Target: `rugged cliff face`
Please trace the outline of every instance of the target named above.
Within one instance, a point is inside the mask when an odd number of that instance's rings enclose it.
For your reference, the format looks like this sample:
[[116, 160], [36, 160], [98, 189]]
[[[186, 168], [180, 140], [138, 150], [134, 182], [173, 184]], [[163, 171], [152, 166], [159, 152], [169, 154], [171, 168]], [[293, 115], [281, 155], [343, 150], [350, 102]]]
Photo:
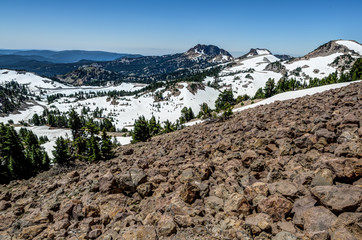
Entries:
[[243, 111], [224, 122], [206, 123], [154, 138], [148, 142], [118, 148], [118, 156], [113, 160], [79, 167], [67, 173], [59, 173], [56, 168], [27, 181], [17, 181], [0, 187], [0, 239], [7, 239], [305, 239], [362, 239], [362, 180], [362, 83], [355, 83], [346, 87], [303, 98], [276, 103]]

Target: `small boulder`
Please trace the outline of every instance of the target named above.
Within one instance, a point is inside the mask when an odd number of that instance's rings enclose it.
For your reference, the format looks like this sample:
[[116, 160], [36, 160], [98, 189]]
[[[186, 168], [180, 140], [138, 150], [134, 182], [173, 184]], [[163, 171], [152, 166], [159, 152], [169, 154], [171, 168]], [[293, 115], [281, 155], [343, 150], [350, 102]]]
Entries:
[[204, 198], [204, 202], [207, 208], [217, 211], [222, 210], [224, 204], [223, 199], [220, 198], [215, 196], [211, 196]]
[[249, 204], [247, 198], [246, 200], [245, 196], [239, 193], [233, 193], [225, 202], [224, 207], [224, 211], [228, 214], [232, 215], [245, 216], [250, 212], [251, 208]]
[[316, 206], [318, 207], [313, 207], [305, 211], [303, 215], [304, 223], [304, 230], [307, 232], [317, 232], [328, 231], [328, 230], [333, 224], [337, 219], [337, 217], [330, 211], [324, 207], [322, 206]]
[[314, 207], [317, 201], [311, 196], [306, 196], [296, 200], [294, 203], [293, 210], [292, 208], [291, 212], [294, 213], [293, 219], [293, 223], [298, 226], [300, 227], [303, 226], [304, 222], [303, 217], [304, 212], [310, 208]]
[[90, 231], [88, 235], [88, 238], [91, 239], [95, 239], [99, 237], [102, 233], [103, 232], [99, 229], [95, 229], [91, 231]]
[[289, 232], [279, 232], [277, 235], [272, 238], [272, 240], [297, 240], [298, 238], [293, 234]]
[[144, 226], [139, 226], [132, 228], [130, 227], [125, 230], [122, 234], [120, 239], [127, 240], [155, 240], [159, 239], [157, 236], [157, 234], [154, 227], [153, 226], [143, 225]]
[[264, 213], [258, 213], [256, 214], [252, 214], [246, 217], [245, 222], [245, 224], [256, 227], [260, 228], [261, 231], [264, 231], [271, 228], [273, 221], [270, 216]]
[[293, 197], [297, 194], [298, 190], [296, 186], [294, 184], [287, 180], [281, 180], [279, 181], [268, 185], [268, 186], [270, 194], [274, 194], [278, 192], [279, 193], [284, 196], [289, 197]]
[[348, 211], [355, 211], [362, 202], [362, 188], [357, 186], [342, 184], [344, 185], [330, 186], [317, 186], [311, 189], [311, 191], [319, 200], [323, 205], [328, 207], [337, 212]]
[[317, 138], [321, 138], [322, 137], [326, 139], [326, 141], [330, 143], [333, 142], [336, 137], [336, 134], [335, 133], [328, 130], [329, 129], [322, 128], [324, 129], [320, 129], [316, 131], [316, 134], [315, 132]]
[[160, 221], [159, 219], [157, 230], [158, 228], [158, 233], [160, 236], [164, 236], [164, 237], [172, 235], [174, 233], [176, 233], [176, 225], [172, 216], [168, 215], [163, 215], [162, 217], [161, 215]]
[[283, 197], [275, 195], [273, 195], [260, 201], [258, 205], [258, 211], [261, 212], [265, 213], [271, 216], [274, 221], [278, 221], [282, 220], [285, 216], [285, 215], [289, 213], [293, 206], [293, 204], [288, 200]]
[[245, 195], [248, 200], [252, 200], [253, 199], [257, 196], [259, 195], [266, 196], [268, 195], [268, 184], [261, 182], [255, 182], [255, 183], [251, 185], [246, 187], [244, 190]]
[[331, 240], [357, 240], [357, 238], [351, 234], [352, 233], [345, 228], [340, 228], [336, 230], [331, 234]]
[[99, 183], [99, 191], [102, 193], [107, 193], [112, 194], [119, 193], [121, 192], [117, 182], [112, 173], [111, 172], [107, 172], [105, 175], [100, 178]]
[[327, 169], [318, 169], [313, 178], [311, 184], [312, 187], [319, 186], [326, 186], [333, 185], [333, 174], [331, 170]]
[[180, 198], [185, 202], [189, 204], [192, 204], [199, 196], [200, 189], [194, 184], [193, 184], [189, 182], [185, 184], [184, 184], [181, 190], [180, 194]]

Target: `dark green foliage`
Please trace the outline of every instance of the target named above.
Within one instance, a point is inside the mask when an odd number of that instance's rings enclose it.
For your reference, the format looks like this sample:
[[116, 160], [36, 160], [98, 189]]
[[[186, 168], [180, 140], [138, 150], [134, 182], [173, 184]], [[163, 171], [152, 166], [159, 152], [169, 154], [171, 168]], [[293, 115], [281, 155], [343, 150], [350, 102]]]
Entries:
[[195, 116], [190, 106], [189, 108], [185, 107], [184, 107], [181, 111], [180, 123], [182, 124], [191, 120], [195, 118]]
[[79, 117], [78, 113], [73, 109], [71, 109], [69, 113], [69, 124], [68, 122], [69, 127], [72, 131], [73, 139], [76, 139], [82, 126], [81, 119]]
[[357, 80], [362, 79], [362, 58], [358, 58], [354, 64], [353, 65], [350, 72], [351, 80], [353, 81]]
[[175, 125], [173, 124], [168, 120], [167, 119], [164, 123], [163, 131], [161, 132], [165, 133], [169, 133], [175, 131], [176, 129]]
[[58, 137], [56, 141], [53, 152], [52, 152], [54, 157], [53, 160], [53, 162], [63, 166], [65, 165], [69, 165], [71, 162], [71, 155], [69, 151], [70, 144], [70, 140], [66, 139], [62, 138], [64, 137]]
[[109, 159], [113, 156], [112, 145], [111, 137], [107, 135], [107, 134], [105, 129], [102, 130], [101, 145], [101, 153], [103, 158], [107, 160], [108, 159]]
[[92, 162], [99, 161], [101, 158], [101, 153], [98, 144], [98, 137], [92, 135], [87, 141], [88, 156], [87, 160], [90, 162]]
[[151, 137], [152, 136], [154, 136], [160, 134], [160, 133], [162, 129], [162, 128], [159, 121], [156, 121], [156, 119], [153, 115], [149, 121], [149, 128], [148, 126]]
[[264, 97], [266, 98], [270, 97], [274, 95], [276, 91], [275, 87], [275, 83], [274, 79], [270, 79], [270, 77], [266, 83], [264, 90]]
[[28, 89], [25, 85], [22, 85], [14, 81], [10, 81], [0, 85], [0, 113], [4, 113], [6, 114], [11, 112], [19, 108], [28, 98], [31, 95]]
[[225, 90], [221, 93], [220, 94], [215, 102], [215, 106], [217, 111], [221, 110], [225, 110], [226, 103], [230, 103], [228, 104], [233, 105], [235, 104], [235, 99], [234, 99], [232, 90]]
[[263, 88], [259, 88], [255, 94], [253, 98], [254, 99], [260, 99], [265, 98], [264, 91], [263, 93]]
[[132, 143], [141, 142], [147, 141], [151, 137], [156, 135], [163, 134], [175, 131], [183, 128], [183, 126], [179, 119], [178, 121], [177, 119], [175, 123], [173, 123], [168, 120], [164, 121], [163, 128], [160, 123], [156, 120], [154, 116], [152, 116], [150, 120], [146, 120], [144, 116], [140, 116], [138, 120], [136, 120], [134, 125], [134, 129], [132, 133]]
[[233, 113], [232, 111], [232, 107], [230, 103], [226, 102], [228, 103], [225, 103], [224, 109], [225, 109], [223, 113], [222, 114], [222, 118], [225, 120], [230, 118]]
[[11, 181], [9, 180], [28, 178], [35, 175], [41, 171], [49, 169], [49, 157], [41, 146], [37, 137], [33, 132], [22, 128], [19, 132], [19, 134], [15, 131], [13, 127], [7, 126], [1, 123], [0, 126], [0, 183], [5, 183]]
[[235, 102], [236, 100], [236, 104], [241, 103], [241, 102], [249, 100], [251, 98], [246, 94], [242, 95], [240, 95], [236, 98]]
[[211, 110], [207, 104], [208, 103], [204, 103], [200, 105], [200, 111], [198, 115], [199, 117], [204, 119], [212, 117], [211, 116]]
[[138, 120], [135, 120], [133, 133], [132, 136], [132, 141], [133, 143], [143, 141], [147, 141], [151, 136], [148, 122], [145, 118], [144, 116], [140, 116]]

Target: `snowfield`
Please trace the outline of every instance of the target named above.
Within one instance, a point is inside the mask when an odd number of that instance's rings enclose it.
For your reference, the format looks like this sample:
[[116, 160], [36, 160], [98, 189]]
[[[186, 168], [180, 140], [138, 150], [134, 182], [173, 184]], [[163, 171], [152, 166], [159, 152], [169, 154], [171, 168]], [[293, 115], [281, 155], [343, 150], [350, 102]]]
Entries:
[[[129, 126], [134, 124], [134, 121], [143, 115], [146, 119], [150, 119], [153, 115], [162, 122], [169, 120], [174, 123], [181, 115], [181, 109], [185, 107], [191, 107], [194, 113], [197, 114], [200, 109], [200, 105], [205, 102], [211, 107], [214, 108], [214, 104], [220, 92], [213, 88], [205, 86], [205, 89], [198, 89], [196, 93], [192, 93], [187, 89], [188, 83], [179, 83], [178, 88], [179, 92], [174, 94], [166, 90], [162, 95], [166, 101], [155, 101], [155, 93], [145, 93], [138, 97], [133, 96], [129, 97], [122, 97], [117, 99], [115, 104], [107, 97], [98, 97], [75, 102], [72, 103], [64, 102], [62, 98], [49, 106], [53, 106], [63, 112], [65, 112], [73, 108], [80, 114], [83, 107], [89, 107], [90, 111], [94, 111], [97, 107], [104, 109], [103, 114], [114, 120], [114, 123], [118, 129]], [[155, 92], [164, 90], [162, 87]]]
[[356, 52], [360, 55], [362, 55], [362, 46], [359, 44], [355, 42], [346, 40], [340, 40], [335, 43], [342, 45], [343, 45], [350, 49], [351, 50], [355, 51]]
[[313, 78], [323, 78], [336, 71], [337, 70], [333, 67], [329, 66], [329, 64], [333, 62], [337, 57], [343, 55], [342, 53], [336, 53], [328, 56], [318, 57], [313, 58], [306, 60], [301, 60], [294, 62], [290, 64], [286, 63], [284, 65], [289, 71], [297, 69], [299, 66], [302, 70], [302, 72], [309, 76]]

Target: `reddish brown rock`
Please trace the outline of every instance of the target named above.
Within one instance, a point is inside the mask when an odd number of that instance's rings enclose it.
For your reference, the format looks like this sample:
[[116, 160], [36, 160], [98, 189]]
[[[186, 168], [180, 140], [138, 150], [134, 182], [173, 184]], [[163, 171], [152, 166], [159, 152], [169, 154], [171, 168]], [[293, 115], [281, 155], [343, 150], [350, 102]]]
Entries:
[[317, 206], [319, 207], [313, 207], [305, 211], [303, 215], [304, 223], [304, 228], [306, 232], [315, 232], [328, 231], [331, 226], [332, 226], [337, 219], [337, 218], [332, 212], [325, 208], [321, 206]]
[[271, 216], [274, 221], [279, 221], [285, 217], [285, 215], [289, 213], [293, 206], [293, 204], [288, 200], [282, 197], [275, 195], [273, 195], [260, 201], [258, 205], [258, 211], [261, 212], [265, 213]]
[[349, 185], [339, 185], [335, 186], [318, 186], [311, 189], [311, 191], [319, 200], [324, 206], [328, 207], [337, 212], [346, 211], [355, 211], [362, 201], [362, 188], [357, 186]]

